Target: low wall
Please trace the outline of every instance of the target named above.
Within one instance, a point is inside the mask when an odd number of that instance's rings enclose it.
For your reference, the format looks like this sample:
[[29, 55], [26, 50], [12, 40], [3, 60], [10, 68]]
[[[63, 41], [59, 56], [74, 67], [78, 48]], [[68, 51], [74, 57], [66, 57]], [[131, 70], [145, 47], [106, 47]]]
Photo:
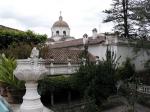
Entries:
[[[76, 72], [79, 67], [79, 64], [70, 64], [72, 63], [64, 64], [52, 64], [54, 63], [44, 64], [46, 63], [44, 59], [39, 59], [38, 65], [41, 66], [45, 66], [48, 70], [48, 75], [52, 75], [67, 74], [71, 74]], [[17, 60], [17, 64], [21, 66], [28, 65], [34, 63], [29, 59], [31, 58], [27, 59], [19, 59]]]

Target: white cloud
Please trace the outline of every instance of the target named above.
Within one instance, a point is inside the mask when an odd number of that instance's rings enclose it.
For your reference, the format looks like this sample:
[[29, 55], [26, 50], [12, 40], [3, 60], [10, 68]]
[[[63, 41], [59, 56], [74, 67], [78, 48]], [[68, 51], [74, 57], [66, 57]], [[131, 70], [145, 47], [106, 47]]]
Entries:
[[77, 38], [81, 38], [84, 33], [89, 33], [87, 34], [91, 35], [91, 31], [94, 27], [98, 28], [100, 32], [103, 32], [110, 31], [112, 24], [103, 24], [101, 23], [105, 16], [102, 12], [104, 9], [108, 9], [110, 6], [112, 0], [62, 0], [0, 0], [0, 24], [5, 25], [23, 30], [26, 30], [30, 29], [36, 32], [41, 33], [45, 33], [49, 35], [50, 37], [51, 33], [51, 27], [56, 20], [58, 20], [59, 12], [60, 11], [62, 11], [62, 15], [64, 20], [68, 23], [71, 29], [71, 35]]

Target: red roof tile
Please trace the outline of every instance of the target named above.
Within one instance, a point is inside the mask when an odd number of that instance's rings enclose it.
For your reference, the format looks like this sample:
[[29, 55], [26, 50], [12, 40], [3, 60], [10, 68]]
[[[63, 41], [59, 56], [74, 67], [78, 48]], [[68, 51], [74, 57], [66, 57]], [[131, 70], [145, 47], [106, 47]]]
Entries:
[[[81, 56], [83, 52], [83, 50], [75, 50], [61, 49], [49, 49], [49, 51], [46, 57], [47, 62], [49, 63], [51, 60], [52, 59], [54, 59], [54, 63], [57, 64], [64, 64], [68, 63], [68, 59], [67, 61], [68, 58], [71, 59], [71, 63], [73, 64], [77, 64], [81, 62]], [[95, 57], [89, 53], [88, 53], [90, 61], [95, 61]]]
[[[81, 37], [80, 39], [76, 39], [68, 41], [64, 41], [59, 43], [56, 43], [48, 46], [51, 48], [64, 48], [78, 46], [83, 46], [83, 40]], [[95, 44], [99, 44], [105, 41], [105, 37], [103, 36], [99, 37], [95, 38], [97, 39], [92, 39], [92, 37], [89, 37], [89, 45]]]

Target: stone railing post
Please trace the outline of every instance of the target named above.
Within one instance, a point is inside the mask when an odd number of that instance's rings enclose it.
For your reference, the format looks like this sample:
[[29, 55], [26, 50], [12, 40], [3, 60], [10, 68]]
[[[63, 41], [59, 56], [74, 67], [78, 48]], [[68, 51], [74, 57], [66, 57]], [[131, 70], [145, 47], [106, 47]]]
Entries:
[[98, 65], [100, 61], [98, 56], [96, 56], [96, 65]]
[[50, 59], [50, 71], [51, 75], [53, 75], [55, 70], [54, 69], [54, 59]]
[[86, 64], [86, 59], [84, 58], [82, 58], [82, 62], [85, 67]]
[[71, 59], [69, 58], [67, 59], [68, 63], [68, 74], [72, 73], [71, 72]]

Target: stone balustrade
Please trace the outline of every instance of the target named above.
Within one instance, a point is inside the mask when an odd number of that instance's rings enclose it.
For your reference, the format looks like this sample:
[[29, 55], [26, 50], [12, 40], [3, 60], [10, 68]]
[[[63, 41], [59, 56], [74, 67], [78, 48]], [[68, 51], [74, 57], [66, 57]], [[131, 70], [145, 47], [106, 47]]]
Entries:
[[137, 91], [141, 93], [150, 94], [150, 86], [141, 85], [139, 86], [138, 87]]
[[[70, 60], [68, 60], [68, 64], [54, 64], [54, 61], [50, 61], [52, 62], [47, 64], [46, 63], [44, 59], [39, 59], [38, 65], [45, 66], [46, 67], [48, 71], [48, 75], [52, 75], [67, 74], [71, 74], [76, 72], [79, 67], [79, 64], [71, 64]], [[28, 59], [19, 59], [17, 60], [17, 64], [21, 66], [22, 65], [28, 65], [32, 63], [30, 60], [30, 58]]]
[[138, 85], [131, 83], [133, 84], [129, 83], [129, 88], [136, 90], [140, 93], [149, 94], [150, 94], [150, 86], [144, 85]]

